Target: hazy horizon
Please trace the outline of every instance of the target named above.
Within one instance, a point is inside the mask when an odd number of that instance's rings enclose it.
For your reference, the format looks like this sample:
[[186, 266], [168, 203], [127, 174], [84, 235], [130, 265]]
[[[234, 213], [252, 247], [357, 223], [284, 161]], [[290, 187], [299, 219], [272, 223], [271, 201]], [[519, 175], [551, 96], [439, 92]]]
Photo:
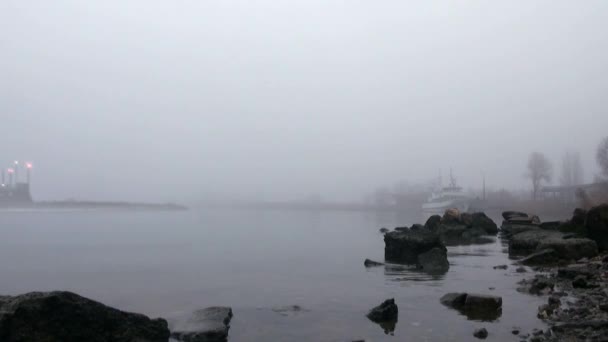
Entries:
[[0, 157], [4, 165], [15, 159], [34, 162], [33, 189], [35, 198], [83, 198], [145, 200], [225, 198], [291, 199], [318, 193], [327, 199], [360, 199], [364, 193], [401, 181], [426, 182], [443, 170], [444, 180], [450, 167], [463, 187], [480, 187], [483, 172], [490, 188], [530, 188], [524, 176], [527, 159], [532, 151], [544, 152], [554, 165], [554, 183], [558, 182], [562, 155], [567, 151], [580, 152], [586, 182], [598, 172], [594, 157], [596, 147], [608, 131], [605, 94], [608, 87], [608, 1], [467, 2], [261, 1], [200, 2], [136, 1], [123, 2], [31, 1], [5, 0], [0, 5], [0, 113], [4, 128]]

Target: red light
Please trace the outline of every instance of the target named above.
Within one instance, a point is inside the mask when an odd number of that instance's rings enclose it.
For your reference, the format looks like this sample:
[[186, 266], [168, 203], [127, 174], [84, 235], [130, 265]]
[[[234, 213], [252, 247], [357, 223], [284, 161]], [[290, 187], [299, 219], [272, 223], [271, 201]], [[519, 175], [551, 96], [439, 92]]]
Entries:
[[14, 169], [10, 168], [8, 169], [7, 170], [7, 171], [9, 174], [14, 173]]
[[26, 167], [29, 169], [31, 169], [33, 167], [32, 163], [26, 163]]

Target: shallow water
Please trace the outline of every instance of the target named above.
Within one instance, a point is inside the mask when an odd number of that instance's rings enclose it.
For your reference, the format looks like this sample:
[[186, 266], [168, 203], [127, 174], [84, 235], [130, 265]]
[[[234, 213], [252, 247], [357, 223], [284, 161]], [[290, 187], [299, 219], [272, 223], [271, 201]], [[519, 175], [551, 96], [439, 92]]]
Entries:
[[[499, 241], [483, 245], [449, 247], [450, 271], [443, 276], [429, 275], [407, 268], [392, 265], [365, 269], [363, 259], [382, 260], [384, 243], [378, 228], [410, 225], [421, 221], [423, 217], [347, 212], [246, 211], [194, 209], [186, 212], [116, 212], [94, 211], [70, 212], [0, 212], [0, 294], [12, 295], [31, 291], [70, 290], [121, 309], [170, 318], [198, 308], [214, 305], [232, 305], [235, 314], [230, 331], [230, 341], [345, 341], [364, 338], [371, 341], [413, 340], [418, 341], [451, 341], [470, 340], [475, 329], [484, 326], [495, 340], [519, 340], [510, 333], [514, 326], [525, 332], [543, 325], [536, 317], [536, 309], [545, 299], [516, 293], [517, 281], [532, 274], [518, 274], [512, 265], [506, 270], [494, 270], [492, 266], [510, 263]], [[445, 292], [466, 291], [503, 296], [503, 311], [498, 320], [490, 322], [471, 321], [464, 316], [441, 305], [438, 300]], [[399, 307], [399, 319], [392, 337], [364, 316], [368, 309], [393, 296]], [[303, 310], [291, 313], [271, 308], [299, 305]]]

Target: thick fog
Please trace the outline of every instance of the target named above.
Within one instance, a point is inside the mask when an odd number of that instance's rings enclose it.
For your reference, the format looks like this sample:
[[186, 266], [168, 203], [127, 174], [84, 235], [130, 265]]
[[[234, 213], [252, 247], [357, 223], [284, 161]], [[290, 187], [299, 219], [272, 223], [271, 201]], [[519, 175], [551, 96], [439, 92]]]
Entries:
[[580, 151], [587, 182], [597, 171], [593, 153], [601, 138], [608, 135], [608, 2], [604, 1], [452, 1], [149, 1], [38, 1], [4, 0], [0, 3], [0, 113], [2, 125], [0, 159], [4, 164], [16, 159], [34, 162], [33, 196], [42, 199], [67, 198], [147, 200], [188, 200], [219, 197], [228, 198], [294, 199], [317, 193], [327, 199], [360, 199], [365, 192], [400, 181], [425, 182], [450, 168], [464, 187], [480, 187], [483, 172], [490, 187], [522, 188], [530, 186], [524, 176], [528, 155], [535, 150], [546, 154], [557, 166], [564, 151]]

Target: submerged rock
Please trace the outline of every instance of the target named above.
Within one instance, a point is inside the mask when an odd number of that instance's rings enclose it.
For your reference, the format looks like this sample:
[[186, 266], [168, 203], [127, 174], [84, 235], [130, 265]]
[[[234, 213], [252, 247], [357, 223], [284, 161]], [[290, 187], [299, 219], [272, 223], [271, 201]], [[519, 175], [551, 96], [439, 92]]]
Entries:
[[384, 234], [389, 232], [389, 229], [382, 227], [384, 228], [380, 228], [379, 231], [380, 233]]
[[447, 259], [447, 249], [445, 248], [436, 247], [426, 252], [422, 253], [418, 255], [418, 267], [427, 272], [434, 273], [443, 273], [449, 271], [449, 263]]
[[382, 266], [385, 264], [383, 263], [374, 261], [369, 259], [365, 259], [364, 264], [365, 267], [371, 267]]
[[231, 307], [210, 307], [196, 311], [188, 319], [176, 323], [171, 332], [171, 337], [179, 341], [190, 342], [223, 342], [227, 341], [230, 324], [233, 315]]
[[2, 341], [39, 341], [52, 342], [75, 341], [102, 342], [165, 342], [170, 338], [167, 323], [164, 319], [151, 319], [141, 314], [124, 312], [70, 292], [61, 292], [33, 292], [13, 297], [2, 297], [0, 304], [0, 336]]
[[393, 321], [398, 319], [398, 308], [395, 302], [394, 297], [386, 300], [378, 306], [371, 309], [367, 315], [369, 319], [375, 322]]

